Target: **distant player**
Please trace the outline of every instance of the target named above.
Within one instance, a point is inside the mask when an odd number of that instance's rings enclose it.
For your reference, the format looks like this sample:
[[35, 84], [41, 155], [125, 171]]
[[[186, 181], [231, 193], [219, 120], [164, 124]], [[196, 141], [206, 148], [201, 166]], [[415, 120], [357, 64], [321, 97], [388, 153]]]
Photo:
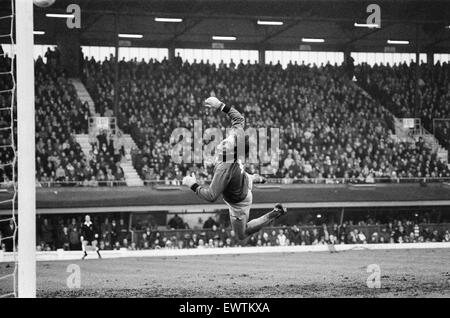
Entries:
[[85, 216], [85, 221], [82, 225], [81, 230], [81, 234], [82, 250], [84, 254], [82, 258], [84, 260], [87, 256], [87, 246], [92, 246], [92, 247], [97, 253], [99, 258], [101, 258], [98, 245], [98, 235], [95, 230], [94, 226], [95, 225], [91, 222], [89, 214]]
[[[204, 104], [206, 107], [221, 111], [228, 115], [232, 123], [232, 131], [230, 135], [219, 144], [216, 148], [214, 174], [211, 184], [208, 186], [201, 186], [197, 184], [195, 175], [183, 177], [183, 184], [189, 187], [201, 198], [212, 203], [222, 194], [223, 198], [229, 209], [231, 224], [232, 228], [235, 232], [241, 241], [268, 225], [274, 220], [287, 213], [280, 203], [276, 204], [273, 210], [262, 216], [256, 219], [249, 221], [249, 215], [252, 202], [252, 190], [253, 182], [263, 181], [265, 179], [258, 175], [252, 175], [245, 172], [243, 164], [238, 160], [236, 154], [237, 150], [236, 146], [236, 142], [238, 131], [244, 129], [244, 117], [235, 109], [223, 103], [215, 97], [209, 97]], [[234, 153], [234, 160], [226, 160], [226, 153]]]

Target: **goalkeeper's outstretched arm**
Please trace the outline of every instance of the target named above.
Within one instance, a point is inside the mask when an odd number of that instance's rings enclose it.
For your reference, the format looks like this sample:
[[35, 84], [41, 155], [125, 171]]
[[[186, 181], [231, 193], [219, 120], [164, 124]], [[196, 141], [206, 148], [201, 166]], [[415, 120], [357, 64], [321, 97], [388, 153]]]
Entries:
[[235, 134], [237, 130], [243, 130], [245, 121], [244, 118], [241, 113], [234, 108], [230, 106], [226, 105], [223, 105], [221, 109], [224, 113], [226, 113], [231, 120], [232, 124], [232, 129]]
[[240, 135], [241, 137], [244, 136], [244, 130], [245, 120], [242, 114], [234, 108], [225, 104], [216, 98], [214, 97], [209, 97], [205, 102], [205, 106], [211, 108], [219, 110], [225, 113], [230, 118], [231, 122], [231, 131], [229, 131], [229, 135], [221, 142], [222, 147], [227, 144], [234, 146], [236, 141], [236, 137]]
[[225, 189], [228, 183], [228, 177], [229, 173], [225, 166], [221, 165], [215, 170], [211, 184], [208, 186], [201, 186], [195, 181], [195, 176], [190, 177], [186, 177], [192, 179], [186, 182], [183, 178], [183, 183], [189, 186], [191, 190], [193, 190], [200, 198], [209, 202], [215, 202]]
[[[222, 164], [216, 166], [211, 184], [208, 186], [201, 186], [197, 183], [194, 175], [183, 177], [183, 184], [189, 187], [201, 198], [209, 202], [215, 202], [225, 189], [229, 182], [230, 178], [230, 174], [229, 167]], [[225, 143], [230, 142], [233, 146], [235, 142], [235, 137], [238, 133], [239, 129], [243, 131], [245, 122], [244, 118], [237, 110], [230, 106], [226, 105], [216, 98], [214, 97], [209, 97], [205, 102], [205, 106], [213, 109], [220, 110], [228, 115], [231, 120], [232, 126], [231, 134], [221, 143]]]
[[222, 111], [223, 112], [227, 114], [231, 121], [232, 125], [231, 127], [233, 131], [244, 129], [244, 125], [245, 121], [244, 118], [241, 113], [234, 108], [230, 106], [225, 104], [219, 100], [215, 97], [208, 97], [210, 98], [206, 99], [204, 103], [205, 107], [211, 108]]

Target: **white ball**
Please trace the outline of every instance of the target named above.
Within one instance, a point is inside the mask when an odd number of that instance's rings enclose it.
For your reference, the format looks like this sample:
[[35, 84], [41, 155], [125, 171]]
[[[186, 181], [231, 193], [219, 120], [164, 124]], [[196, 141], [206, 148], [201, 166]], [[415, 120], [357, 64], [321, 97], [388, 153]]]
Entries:
[[45, 8], [50, 6], [54, 4], [55, 0], [33, 0], [34, 4], [39, 7]]

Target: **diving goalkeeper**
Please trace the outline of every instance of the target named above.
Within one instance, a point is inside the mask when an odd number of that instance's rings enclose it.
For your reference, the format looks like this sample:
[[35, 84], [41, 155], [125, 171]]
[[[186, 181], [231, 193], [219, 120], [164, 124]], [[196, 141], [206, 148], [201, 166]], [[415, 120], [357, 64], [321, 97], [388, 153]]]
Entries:
[[[258, 175], [252, 175], [245, 172], [244, 167], [236, 155], [237, 151], [237, 137], [239, 133], [243, 133], [244, 125], [244, 117], [235, 109], [223, 103], [215, 97], [210, 97], [204, 102], [204, 106], [225, 113], [230, 119], [232, 123], [231, 134], [216, 147], [215, 152], [214, 173], [212, 181], [209, 186], [201, 186], [197, 183], [194, 175], [184, 177], [182, 183], [187, 186], [201, 198], [207, 201], [212, 202], [216, 201], [221, 194], [229, 209], [231, 224], [232, 228], [235, 232], [241, 241], [268, 225], [274, 220], [287, 213], [281, 204], [276, 204], [273, 210], [258, 218], [249, 221], [249, 214], [252, 203], [252, 190], [253, 182], [261, 181], [263, 178]], [[226, 160], [229, 153], [233, 154], [233, 160]]]

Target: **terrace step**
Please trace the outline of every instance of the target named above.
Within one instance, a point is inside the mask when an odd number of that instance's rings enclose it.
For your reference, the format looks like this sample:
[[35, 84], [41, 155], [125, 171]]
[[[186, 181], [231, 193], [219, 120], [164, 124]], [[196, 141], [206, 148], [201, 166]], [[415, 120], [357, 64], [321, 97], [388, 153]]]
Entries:
[[[143, 186], [144, 184], [142, 180], [137, 172], [133, 166], [131, 160], [126, 158], [126, 155], [121, 162], [121, 166], [124, 172], [125, 177], [125, 181], [128, 186]], [[78, 134], [74, 136], [76, 140], [80, 145], [84, 154], [88, 157], [90, 152], [92, 148], [90, 141], [89, 143], [90, 138], [88, 134]], [[131, 137], [128, 135], [130, 139]], [[127, 149], [126, 147], [125, 145], [125, 149]]]
[[132, 149], [137, 147], [132, 137], [128, 134], [123, 134], [123, 132], [121, 136], [122, 141], [125, 151], [125, 156], [123, 156], [121, 165], [125, 175], [127, 186], [145, 186], [143, 181], [134, 167], [132, 163], [131, 152]]
[[[122, 169], [123, 169], [127, 186], [142, 186], [144, 185], [143, 181], [135, 169], [132, 164], [131, 157], [131, 149], [135, 148], [137, 147], [132, 137], [128, 134], [122, 134], [122, 139], [124, 146], [126, 155], [122, 158], [121, 165]], [[77, 77], [69, 79], [71, 83], [75, 88], [78, 96], [81, 102], [83, 103], [87, 102], [89, 106], [90, 116], [101, 116], [96, 111], [95, 104], [85, 86]], [[87, 134], [76, 134], [76, 140], [80, 145], [84, 154], [88, 157], [90, 152], [92, 148], [91, 144], [92, 138]]]
[[95, 109], [95, 104], [86, 88], [79, 78], [70, 78], [69, 80], [70, 82], [74, 87], [77, 93], [77, 95], [80, 100], [83, 104], [87, 101], [89, 108], [90, 116], [98, 116]]
[[142, 180], [132, 165], [131, 160], [123, 160], [121, 164], [122, 169], [124, 170], [125, 178], [127, 186], [143, 186], [144, 184]]

